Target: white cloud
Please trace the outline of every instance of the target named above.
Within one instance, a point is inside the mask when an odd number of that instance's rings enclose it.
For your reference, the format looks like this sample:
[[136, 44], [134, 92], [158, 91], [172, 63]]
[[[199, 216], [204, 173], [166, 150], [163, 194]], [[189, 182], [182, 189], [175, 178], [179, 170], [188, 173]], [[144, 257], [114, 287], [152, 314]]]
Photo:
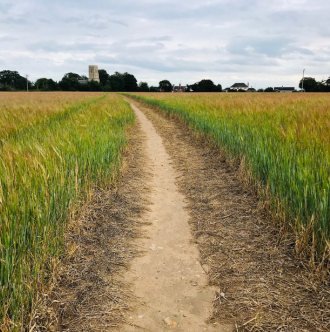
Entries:
[[205, 2], [194, 0], [179, 3], [173, 0], [141, 0], [137, 1], [129, 0], [118, 1], [112, 0], [76, 0], [49, 2], [38, 0], [0, 1], [0, 70], [9, 69], [31, 74], [32, 79], [48, 76], [58, 80], [67, 72], [87, 73], [88, 64], [95, 64], [111, 73], [115, 71], [128, 71], [135, 75], [138, 81], [148, 81], [154, 84], [164, 78], [177, 82], [193, 83], [204, 78], [210, 78], [224, 86], [228, 86], [237, 80], [257, 83], [259, 87], [277, 85], [282, 82], [291, 86], [297, 86], [304, 67], [307, 75], [321, 79], [330, 75], [326, 70], [330, 64], [330, 27], [328, 20], [330, 5], [329, 0], [279, 0], [275, 2], [268, 2], [257, 0], [212, 0]]

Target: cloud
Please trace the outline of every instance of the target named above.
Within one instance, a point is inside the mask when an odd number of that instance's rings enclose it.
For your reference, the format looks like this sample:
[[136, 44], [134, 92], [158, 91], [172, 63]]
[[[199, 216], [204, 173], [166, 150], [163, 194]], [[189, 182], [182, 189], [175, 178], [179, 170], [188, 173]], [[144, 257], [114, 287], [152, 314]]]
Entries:
[[12, 8], [13, 4], [5, 2], [6, 3], [0, 3], [0, 13], [3, 14], [7, 14], [10, 9]]
[[174, 0], [144, 0], [106, 1], [72, 0], [64, 2], [34, 0], [0, 1], [0, 43], [6, 46], [0, 49], [0, 69], [10, 68], [35, 75], [52, 77], [59, 80], [65, 72], [74, 71], [83, 74], [91, 63], [98, 64], [108, 71], [131, 71], [139, 80], [157, 82], [165, 76], [174, 80], [185, 80], [191, 83], [207, 77], [225, 86], [242, 79], [259, 81], [270, 86], [274, 83], [287, 82], [296, 86], [303, 67], [319, 79], [329, 74], [326, 69], [330, 56], [329, 40], [330, 28], [327, 17], [330, 10], [330, 2], [326, 0], [279, 0], [275, 2], [266, 2], [258, 0], [210, 0], [206, 1], [194, 0], [179, 3]]
[[4, 41], [10, 42], [19, 40], [18, 39], [18, 38], [11, 36], [6, 35], [4, 36], [0, 36], [0, 42], [6, 42]]

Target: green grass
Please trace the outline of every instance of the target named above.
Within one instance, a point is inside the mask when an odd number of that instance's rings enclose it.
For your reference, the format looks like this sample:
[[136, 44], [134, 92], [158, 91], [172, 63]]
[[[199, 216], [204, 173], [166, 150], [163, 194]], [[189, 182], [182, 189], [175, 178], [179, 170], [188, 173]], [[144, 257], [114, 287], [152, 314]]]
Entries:
[[60, 110], [42, 121], [13, 132], [2, 142], [0, 157], [0, 208], [1, 228], [0, 243], [1, 247], [0, 278], [0, 321], [2, 330], [20, 330], [27, 325], [37, 290], [41, 289], [50, 276], [52, 262], [63, 250], [62, 237], [67, 225], [69, 210], [77, 200], [83, 200], [94, 185], [109, 186], [117, 176], [120, 164], [120, 155], [127, 142], [124, 130], [126, 126], [134, 121], [134, 115], [129, 105], [116, 95], [110, 94], [77, 103], [64, 111]]

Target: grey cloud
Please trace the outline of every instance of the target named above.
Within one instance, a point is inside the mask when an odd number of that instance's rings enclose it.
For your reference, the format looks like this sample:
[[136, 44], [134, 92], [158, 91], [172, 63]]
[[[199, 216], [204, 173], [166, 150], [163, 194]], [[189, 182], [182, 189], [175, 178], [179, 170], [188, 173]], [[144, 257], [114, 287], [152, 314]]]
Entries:
[[120, 64], [153, 70], [161, 72], [177, 72], [192, 71], [192, 70], [200, 72], [201, 71], [205, 71], [205, 68], [203, 68], [203, 63], [199, 63], [196, 61], [190, 61], [174, 58], [167, 58], [156, 60], [150, 59], [146, 62], [144, 58], [138, 57], [123, 56], [119, 57], [99, 56], [94, 58], [94, 62], [99, 62], [105, 64]]
[[9, 3], [0, 3], [0, 12], [1, 14], [5, 14], [9, 12], [8, 11], [12, 8], [13, 4]]
[[269, 36], [269, 37], [250, 38], [248, 37], [240, 37], [231, 41], [227, 46], [227, 50], [232, 54], [249, 55], [256, 53], [267, 55], [269, 57], [281, 57], [285, 54], [290, 53], [300, 53], [304, 54], [313, 55], [314, 53], [308, 49], [295, 46], [292, 38], [284, 37], [274, 37]]
[[29, 23], [29, 21], [25, 18], [20, 17], [22, 18], [6, 17], [8, 18], [3, 19], [1, 23], [3, 24], [10, 25], [28, 25]]
[[14, 41], [18, 40], [18, 38], [6, 35], [4, 36], [2, 36], [0, 37], [0, 41], [7, 41], [11, 42], [9, 41]]
[[198, 0], [178, 3], [174, 0], [127, 0], [120, 2], [113, 0], [101, 1], [71, 0], [64, 3], [60, 2], [33, 0], [19, 0], [13, 5], [9, 5], [10, 0], [0, 5], [0, 30], [2, 34], [0, 40], [6, 47], [0, 50], [0, 66], [6, 66], [29, 73], [31, 68], [34, 72], [44, 76], [44, 71], [48, 69], [48, 75], [53, 74], [55, 79], [59, 79], [58, 75], [69, 71], [84, 72], [91, 62], [98, 64], [108, 70], [132, 71], [138, 75], [137, 80], [157, 81], [162, 72], [171, 77], [196, 81], [205, 77], [224, 79], [223, 85], [228, 81], [237, 77], [254, 77], [264, 80], [296, 82], [296, 74], [302, 67], [317, 73], [324, 72], [330, 56], [329, 41], [330, 26], [327, 17], [330, 7], [329, 0], [307, 0], [303, 1], [279, 0], [275, 2], [266, 2], [258, 0], [211, 0], [202, 2]]

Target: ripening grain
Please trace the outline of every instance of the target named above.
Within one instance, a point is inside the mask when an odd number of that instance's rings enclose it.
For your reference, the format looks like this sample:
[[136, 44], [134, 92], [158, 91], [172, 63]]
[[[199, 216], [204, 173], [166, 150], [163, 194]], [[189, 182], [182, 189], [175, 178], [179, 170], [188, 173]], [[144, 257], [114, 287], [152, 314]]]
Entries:
[[[70, 206], [78, 199], [83, 199], [93, 185], [109, 185], [117, 175], [120, 163], [120, 154], [126, 143], [124, 127], [134, 121], [134, 115], [128, 104], [116, 95], [55, 93], [53, 94], [18, 94], [13, 99], [8, 101], [7, 94], [0, 95], [0, 114], [6, 135], [2, 136], [2, 142], [0, 156], [0, 216], [1, 220], [0, 251], [1, 258], [0, 269], [0, 322], [3, 329], [18, 330], [27, 324], [28, 317], [36, 292], [48, 278], [52, 261], [60, 254], [62, 236], [66, 225]], [[17, 127], [13, 126], [14, 120], [20, 118]], [[10, 104], [14, 112], [10, 113]]]
[[296, 231], [300, 234], [312, 224], [313, 234], [309, 234], [311, 240], [314, 236], [316, 244], [316, 254], [320, 259], [330, 240], [330, 94], [279, 94], [255, 93], [191, 94], [187, 93], [181, 94], [149, 94], [136, 94], [135, 98], [142, 100], [167, 112], [179, 115], [183, 120], [195, 130], [206, 135], [226, 150], [227, 154], [236, 158], [244, 158], [256, 182], [262, 183], [266, 193], [271, 195], [271, 207], [275, 215], [283, 222], [295, 227]]

